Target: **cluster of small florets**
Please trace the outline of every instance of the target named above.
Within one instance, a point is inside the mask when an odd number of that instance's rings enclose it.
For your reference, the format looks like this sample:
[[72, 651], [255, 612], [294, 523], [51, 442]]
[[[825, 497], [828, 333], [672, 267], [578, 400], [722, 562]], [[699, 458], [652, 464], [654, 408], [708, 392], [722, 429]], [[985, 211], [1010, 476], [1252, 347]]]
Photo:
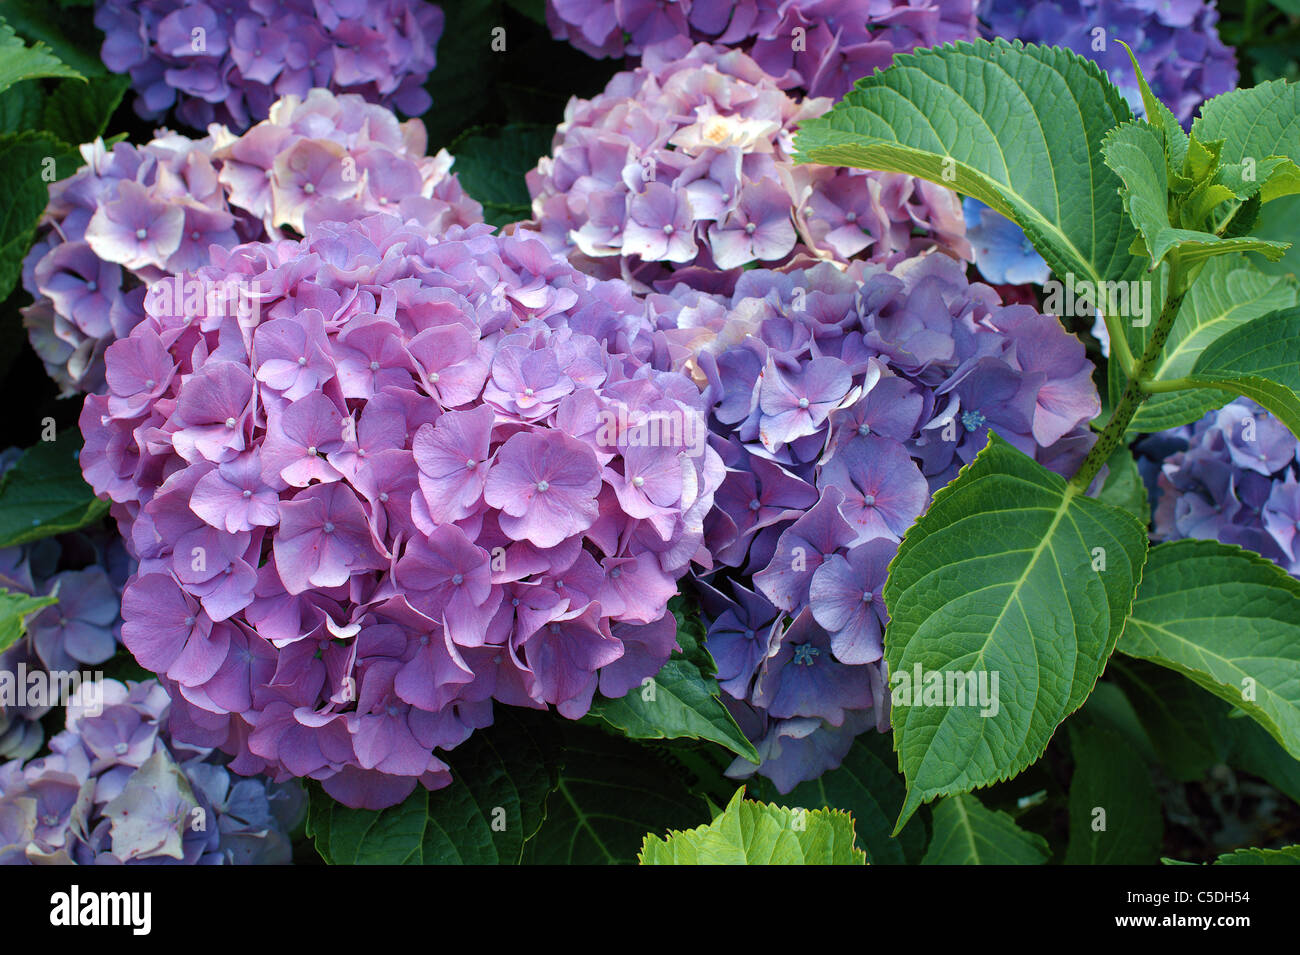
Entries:
[[146, 285], [206, 265], [211, 245], [230, 248], [241, 242], [303, 231], [312, 220], [352, 218], [386, 209], [421, 222], [432, 231], [482, 221], [481, 207], [464, 193], [450, 168], [452, 160], [445, 151], [426, 157], [426, 132], [418, 119], [400, 123], [393, 114], [354, 95], [337, 96], [318, 88], [304, 100], [291, 96], [275, 104], [268, 119], [240, 136], [215, 124], [202, 141], [165, 131], [140, 149], [120, 141], [109, 151], [100, 140], [80, 147], [86, 163], [75, 175], [52, 186], [40, 236], [24, 262], [24, 285], [36, 301], [23, 311], [31, 340], [51, 376], [66, 393], [103, 391], [103, 350], [142, 320]]
[[1152, 537], [1161, 541], [1189, 538], [1214, 539], [1241, 546], [1276, 562], [1296, 577], [1300, 572], [1300, 443], [1281, 422], [1251, 400], [1241, 397], [1193, 424], [1150, 436], [1136, 446], [1146, 459], [1142, 464], [1156, 490]]
[[1238, 77], [1233, 50], [1224, 44], [1217, 33], [1218, 12], [1213, 0], [1170, 0], [1135, 2], [1131, 0], [985, 0], [979, 9], [984, 35], [1064, 47], [1097, 62], [1140, 114], [1143, 108], [1133, 68], [1121, 40], [1133, 49], [1155, 96], [1165, 103], [1185, 125], [1190, 123], [1202, 102], [1236, 87]]
[[0, 864], [286, 864], [292, 857], [287, 833], [300, 817], [305, 800], [298, 784], [272, 785], [261, 779], [235, 778], [207, 749], [179, 742], [168, 730], [168, 693], [155, 681], [127, 684], [108, 680], [82, 685], [67, 703], [66, 729], [51, 739], [49, 755], [24, 763], [16, 760], [0, 765]]
[[547, 22], [555, 36], [598, 58], [648, 54], [681, 37], [745, 50], [785, 88], [800, 87], [810, 95], [838, 98], [850, 89], [856, 79], [891, 65], [893, 54], [975, 37], [974, 0], [701, 0], [547, 0]]
[[275, 100], [286, 95], [305, 97], [313, 87], [352, 93], [415, 117], [424, 113], [432, 101], [422, 86], [435, 66], [435, 50], [445, 19], [440, 8], [422, 0], [276, 0], [208, 0], [97, 0], [94, 24], [106, 34], [101, 56], [112, 72], [129, 73], [137, 96], [134, 108], [145, 119], [160, 119], [175, 103], [177, 117], [192, 128], [204, 129], [214, 121], [242, 130], [266, 116]]
[[142, 665], [163, 676], [187, 725], [183, 736], [234, 752], [236, 771], [311, 776], [348, 805], [379, 807], [451, 780], [438, 756], [492, 721], [492, 700], [583, 716], [596, 692], [616, 698], [658, 671], [675, 646], [675, 623], [665, 606], [693, 558], [707, 566], [702, 527], [724, 467], [708, 446], [703, 397], [685, 374], [652, 370], [655, 341], [641, 304], [621, 282], [596, 282], [553, 255], [534, 237], [499, 237], [487, 226], [453, 227], [441, 239], [389, 215], [317, 227], [303, 240], [241, 246], [192, 276], [198, 281], [245, 290], [241, 310], [191, 315], [161, 297], [146, 300], [147, 319], [107, 350], [109, 393], [88, 398], [81, 419], [84, 475], [97, 493], [108, 498], [141, 568], [123, 597], [123, 641]]
[[933, 491], [946, 483], [985, 446], [990, 429], [1048, 467], [1066, 473], [1079, 464], [1093, 440], [1087, 424], [1101, 410], [1084, 347], [1053, 319], [1026, 305], [1002, 306], [991, 287], [967, 282], [959, 262], [933, 253], [889, 269], [856, 262], [843, 271], [828, 263], [786, 273], [758, 270], [745, 272], [730, 299], [708, 303], [700, 293], [651, 297], [664, 333], [694, 351], [687, 361], [706, 386], [715, 440], [728, 470], [706, 525], [706, 541], [716, 563], [732, 570], [698, 581], [708, 626], [707, 644], [740, 723], [760, 746], [764, 772], [784, 791], [838, 764], [856, 734], [869, 725], [887, 727], [888, 698], [881, 665], [886, 610], [881, 594], [898, 541], [927, 506]]
[[959, 201], [950, 190], [906, 176], [832, 167], [796, 165], [791, 160], [795, 125], [830, 108], [830, 99], [796, 100], [788, 95], [746, 54], [703, 44], [687, 49], [684, 42], [654, 48], [636, 70], [618, 74], [595, 100], [571, 100], [551, 152], [527, 178], [533, 198], [533, 221], [523, 227], [536, 230], [586, 272], [605, 278], [622, 277], [640, 290], [685, 284], [708, 291], [729, 293], [744, 267], [782, 265], [802, 255], [844, 262], [855, 256], [890, 262], [936, 245], [969, 259]]

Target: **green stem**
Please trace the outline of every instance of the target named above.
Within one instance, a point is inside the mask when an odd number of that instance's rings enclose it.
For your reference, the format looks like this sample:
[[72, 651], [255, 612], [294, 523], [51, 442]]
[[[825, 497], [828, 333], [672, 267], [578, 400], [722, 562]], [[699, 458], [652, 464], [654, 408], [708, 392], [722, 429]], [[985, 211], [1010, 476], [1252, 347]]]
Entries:
[[1159, 379], [1147, 381], [1141, 384], [1142, 390], [1148, 395], [1159, 394], [1204, 387], [1204, 386], [1187, 378], [1174, 378], [1170, 379]]
[[1103, 312], [1103, 318], [1110, 342], [1110, 349], [1113, 356], [1119, 362], [1120, 366], [1126, 377], [1132, 377], [1135, 370], [1135, 361], [1119, 316]]
[[1129, 423], [1148, 395], [1152, 383], [1147, 376], [1157, 363], [1186, 293], [1187, 284], [1183, 279], [1179, 265], [1171, 262], [1169, 277], [1169, 289], [1182, 289], [1167, 299], [1141, 357], [1128, 375], [1126, 387], [1107, 424], [1077, 472], [1070, 480], [1070, 485], [1084, 493], [1097, 474], [1122, 442]]

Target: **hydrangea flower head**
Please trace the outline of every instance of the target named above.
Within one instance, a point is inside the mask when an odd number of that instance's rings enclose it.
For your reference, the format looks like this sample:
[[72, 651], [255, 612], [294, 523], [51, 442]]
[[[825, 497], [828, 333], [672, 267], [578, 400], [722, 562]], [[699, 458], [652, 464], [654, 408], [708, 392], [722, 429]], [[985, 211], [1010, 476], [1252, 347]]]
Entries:
[[1279, 564], [1295, 577], [1300, 573], [1300, 442], [1272, 415], [1249, 399], [1238, 398], [1197, 422], [1143, 439], [1137, 446], [1143, 457], [1138, 460], [1149, 483], [1154, 485], [1153, 539], [1164, 541], [1190, 537], [1221, 540], [1251, 550]]
[[856, 256], [891, 262], [935, 245], [969, 260], [960, 205], [951, 191], [907, 176], [832, 167], [795, 165], [790, 158], [796, 124], [830, 109], [830, 98], [796, 99], [745, 52], [678, 39], [649, 49], [640, 68], [614, 76], [603, 93], [589, 101], [571, 100], [551, 151], [527, 177], [533, 200], [533, 220], [521, 227], [539, 232], [583, 270], [603, 278], [625, 278], [641, 291], [684, 284], [707, 291], [730, 291], [743, 268], [781, 266], [801, 256], [844, 262]]
[[[271, 107], [269, 118], [240, 136], [216, 124], [201, 141], [163, 130], [143, 148], [120, 142], [108, 150], [100, 140], [80, 147], [86, 163], [75, 175], [52, 186], [39, 237], [24, 263], [23, 284], [36, 300], [23, 313], [33, 346], [64, 393], [105, 390], [103, 352], [143, 318], [146, 286], [207, 264], [212, 246], [228, 249], [243, 241], [300, 234], [314, 221], [388, 211], [420, 222], [432, 230], [482, 221], [481, 207], [461, 190], [445, 151], [426, 157], [426, 134], [419, 120], [399, 122], [391, 112], [356, 95], [313, 89], [304, 98], [288, 95]], [[159, 350], [145, 342], [131, 364], [120, 364], [118, 374], [138, 374], [157, 382]]]
[[422, 0], [381, 0], [364, 3], [294, 0], [274, 4], [252, 0], [210, 3], [187, 0], [96, 0], [95, 24], [106, 34], [101, 53], [105, 65], [115, 73], [129, 73], [137, 96], [134, 108], [144, 119], [159, 119], [175, 104], [178, 118], [193, 128], [204, 129], [215, 120], [241, 131], [267, 116], [273, 103], [282, 96], [305, 97], [313, 87], [351, 93], [414, 116], [426, 112], [431, 102], [422, 85], [436, 64], [435, 49], [445, 21], [440, 8]]
[[841, 97], [858, 78], [889, 66], [895, 53], [974, 37], [976, 29], [973, 0], [705, 0], [547, 0], [547, 21], [554, 35], [595, 57], [648, 55], [683, 38], [746, 50], [768, 73], [781, 78], [783, 88], [800, 87], [813, 96]]
[[[722, 688], [733, 702], [733, 712], [765, 757], [760, 770], [784, 791], [838, 764], [857, 733], [870, 726], [888, 727], [888, 696], [882, 638], [887, 616], [881, 592], [899, 541], [941, 487], [985, 446], [990, 429], [1044, 465], [1065, 473], [1081, 462], [1093, 439], [1087, 424], [1101, 410], [1084, 347], [1053, 319], [1026, 305], [1003, 306], [991, 287], [968, 283], [959, 262], [935, 252], [891, 268], [856, 261], [843, 270], [829, 263], [785, 271], [747, 270], [730, 296], [713, 295], [716, 311], [702, 308], [703, 293], [650, 296], [670, 355], [705, 381], [712, 436], [728, 468], [704, 531], [717, 568], [695, 575]], [[740, 760], [732, 770], [742, 776], [754, 768]]]
[[301, 816], [304, 800], [301, 787], [268, 785], [265, 780], [235, 778], [207, 749], [179, 742], [168, 723], [168, 694], [156, 681], [128, 684], [107, 680], [81, 686], [67, 704], [67, 726], [50, 741], [50, 755], [24, 762], [16, 760], [0, 765], [0, 864], [286, 864], [292, 857], [287, 833]]
[[1190, 123], [1202, 102], [1236, 87], [1238, 76], [1233, 51], [1222, 42], [1217, 31], [1218, 11], [1213, 0], [1164, 0], [1157, 2], [1122, 0], [987, 0], [979, 9], [984, 35], [1064, 47], [1098, 63], [1140, 116], [1144, 108], [1128, 54], [1118, 40], [1131, 46], [1154, 94], [1170, 108], [1185, 126]]
[[172, 690], [187, 738], [233, 753], [235, 771], [317, 778], [333, 796], [353, 806], [381, 807], [402, 800], [418, 783], [435, 789], [451, 779], [440, 757], [493, 719], [493, 701], [584, 715], [597, 689], [619, 695], [662, 667], [676, 642], [666, 605], [692, 561], [709, 566], [703, 523], [725, 470], [707, 443], [703, 397], [690, 378], [651, 363], [662, 349], [642, 303], [621, 282], [595, 282], [552, 254], [535, 236], [495, 236], [487, 225], [452, 226], [439, 238], [413, 221], [381, 215], [311, 227], [305, 239], [241, 245], [192, 276], [203, 283], [236, 283], [247, 292], [243, 309], [196, 315], [151, 297], [144, 322], [106, 352], [110, 379], [142, 349], [162, 354], [164, 389], [142, 397], [138, 374], [87, 400], [82, 417], [84, 475], [112, 508], [141, 565], [123, 600], [123, 643]]

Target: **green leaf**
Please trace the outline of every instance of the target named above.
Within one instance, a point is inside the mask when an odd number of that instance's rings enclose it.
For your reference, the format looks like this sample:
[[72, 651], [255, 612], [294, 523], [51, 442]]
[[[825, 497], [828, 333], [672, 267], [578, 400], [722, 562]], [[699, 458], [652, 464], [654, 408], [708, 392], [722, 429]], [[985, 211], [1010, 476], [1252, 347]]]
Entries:
[[1046, 839], [1022, 829], [1004, 812], [989, 810], [972, 794], [961, 794], [942, 799], [934, 808], [932, 839], [922, 865], [1042, 865], [1051, 855]]
[[1234, 90], [1214, 98], [1204, 104], [1192, 127], [1192, 135], [1203, 140], [1222, 140], [1220, 162], [1236, 165], [1249, 158], [1262, 167], [1264, 160], [1275, 157], [1291, 160], [1291, 168], [1283, 167], [1276, 180], [1261, 175], [1261, 196], [1264, 203], [1295, 190], [1294, 174], [1290, 170], [1300, 163], [1300, 84], [1276, 80], [1259, 84], [1251, 88]]
[[1148, 123], [1160, 129], [1162, 133], [1166, 155], [1166, 166], [1172, 179], [1176, 174], [1181, 175], [1189, 146], [1189, 138], [1174, 114], [1151, 90], [1135, 55], [1130, 47], [1123, 40], [1119, 41], [1127, 53], [1136, 76]]
[[775, 787], [760, 778], [754, 787], [756, 795], [765, 800], [808, 809], [830, 808], [844, 810], [852, 814], [857, 835], [857, 847], [865, 851], [870, 864], [914, 864], [920, 861], [926, 845], [925, 830], [920, 818], [912, 818], [896, 838], [890, 834], [906, 796], [904, 782], [897, 770], [890, 735], [868, 731], [858, 736], [839, 767], [801, 784], [785, 795], [778, 794]]
[[1236, 850], [1236, 852], [1220, 855], [1214, 864], [1219, 865], [1300, 865], [1300, 845], [1292, 845], [1277, 849], [1249, 848]]
[[1246, 237], [1226, 239], [1198, 228], [1180, 228], [1171, 224], [1169, 213], [1169, 182], [1163, 137], [1157, 128], [1137, 120], [1114, 128], [1107, 134], [1102, 148], [1106, 163], [1123, 181], [1122, 194], [1125, 208], [1141, 234], [1153, 267], [1161, 264], [1169, 253], [1177, 253], [1180, 261], [1190, 265], [1214, 256], [1238, 252], [1256, 251], [1275, 261], [1283, 256], [1289, 244]]
[[642, 865], [866, 865], [866, 854], [854, 847], [854, 821], [848, 813], [832, 810], [791, 809], [745, 800], [742, 787], [723, 811], [710, 824], [687, 831], [669, 832], [666, 838], [647, 833], [638, 859]]
[[[1295, 284], [1279, 277], [1267, 275], [1252, 267], [1245, 257], [1220, 257], [1207, 262], [1190, 288], [1176, 317], [1165, 345], [1150, 377], [1156, 381], [1186, 377], [1206, 347], [1229, 331], [1270, 312], [1296, 305], [1297, 291]], [[1213, 389], [1192, 389], [1184, 391], [1151, 395], [1139, 408], [1128, 428], [1131, 433], [1160, 431], [1198, 420], [1206, 413], [1226, 403], [1231, 397]], [[1134, 354], [1142, 354], [1151, 328], [1129, 330], [1129, 341]]]
[[1076, 763], [1069, 794], [1070, 836], [1064, 863], [1068, 865], [1134, 865], [1153, 864], [1158, 861], [1163, 829], [1160, 800], [1143, 759], [1119, 734], [1099, 727], [1085, 727], [1071, 732], [1071, 749]]
[[705, 800], [692, 794], [672, 765], [648, 747], [581, 725], [565, 727], [562, 744], [563, 767], [558, 784], [546, 801], [546, 822], [525, 847], [526, 864], [617, 864], [634, 863], [646, 833], [689, 828], [708, 816]]
[[43, 177], [46, 159], [57, 155], [66, 148], [47, 133], [0, 134], [0, 179], [6, 183], [5, 201], [0, 208], [0, 299], [6, 298], [20, 280], [22, 260], [32, 243], [39, 218], [47, 204], [49, 182]]
[[43, 95], [40, 81], [35, 79], [19, 82], [0, 95], [0, 133], [16, 133], [37, 128], [41, 122]]
[[1106, 679], [1099, 682], [1081, 710], [1067, 725], [1097, 726], [1123, 737], [1125, 744], [1135, 750], [1144, 760], [1153, 765], [1159, 763], [1154, 746], [1135, 709], [1122, 688], [1111, 679], [1116, 665], [1113, 660], [1108, 663]]
[[1300, 758], [1300, 583], [1271, 561], [1235, 546], [1212, 541], [1180, 540], [1153, 547], [1119, 650], [1175, 670], [1254, 718], [1293, 756]]
[[46, 100], [44, 108], [44, 124], [46, 129], [66, 143], [79, 144], [91, 142], [105, 132], [108, 122], [131, 83], [127, 75], [113, 75], [98, 79], [90, 84], [65, 81], [59, 84]]
[[39, 42], [32, 46], [26, 46], [16, 34], [12, 26], [0, 18], [0, 93], [22, 80], [44, 77], [68, 77], [84, 81], [84, 77], [57, 57], [49, 47]]
[[505, 0], [507, 5], [537, 23], [545, 24], [545, 0]]
[[108, 511], [108, 502], [97, 500], [83, 478], [77, 461], [82, 437], [73, 429], [68, 429], [51, 442], [40, 442], [26, 451], [0, 481], [0, 547], [10, 547], [77, 529], [100, 520]]
[[1202, 780], [1210, 768], [1224, 762], [1233, 739], [1233, 732], [1226, 717], [1227, 706], [1179, 674], [1160, 666], [1117, 655], [1108, 663], [1107, 674], [1122, 689], [1141, 723], [1158, 762], [1168, 775], [1181, 782]]
[[57, 603], [57, 596], [33, 596], [21, 593], [11, 593], [4, 589], [0, 589], [0, 653], [7, 649], [26, 633], [26, 617], [37, 611]]
[[[1010, 778], [1042, 755], [1056, 727], [1085, 701], [1118, 639], [1133, 598], [1146, 549], [1146, 529], [1132, 515], [1089, 498], [991, 433], [988, 446], [936, 495], [927, 513], [908, 531], [892, 564], [883, 594], [891, 617], [885, 637], [885, 655], [894, 688], [892, 714], [896, 748], [909, 788], [899, 825], [922, 803], [936, 796], [962, 792]], [[925, 700], [921, 687], [909, 687], [917, 667], [924, 678], [956, 683], [964, 672], [968, 685], [981, 678], [997, 704], [984, 710], [977, 705], [907, 705]]]
[[1097, 495], [1097, 499], [1111, 506], [1127, 511], [1146, 526], [1150, 521], [1150, 505], [1146, 489], [1131, 451], [1126, 446], [1120, 445], [1107, 461], [1108, 474]]
[[502, 127], [479, 127], [468, 131], [456, 139], [451, 148], [455, 161], [455, 171], [466, 192], [483, 204], [487, 221], [498, 226], [529, 218], [531, 214], [531, 201], [524, 174], [536, 166], [539, 158], [549, 154], [555, 130], [553, 126], [515, 124]]
[[668, 608], [675, 618], [677, 629], [677, 640], [680, 650], [674, 652], [674, 656], [682, 658], [692, 663], [707, 677], [716, 676], [716, 663], [706, 647], [706, 631], [702, 612], [696, 599], [680, 593], [669, 600]]
[[803, 122], [796, 139], [799, 161], [888, 170], [919, 176], [968, 194], [1017, 222], [1057, 276], [1095, 282], [1136, 277], [1143, 265], [1129, 251], [1135, 233], [1118, 197], [1119, 180], [1102, 162], [1100, 147], [1104, 133], [1133, 116], [1123, 98], [1093, 62], [1064, 49], [1022, 45], [999, 39], [947, 46], [895, 56], [892, 67], [864, 78], [827, 115]]
[[1207, 345], [1194, 363], [1188, 378], [1194, 383], [1249, 397], [1270, 411], [1296, 435], [1300, 434], [1300, 307], [1291, 307], [1269, 313], [1232, 328]]
[[1249, 719], [1225, 720], [1233, 737], [1227, 760], [1235, 769], [1260, 777], [1300, 805], [1300, 762], [1285, 751], [1260, 725]]
[[92, 15], [52, 16], [47, 0], [0, 0], [0, 16], [22, 37], [31, 42], [45, 45], [59, 61], [74, 72], [56, 74], [63, 76], [82, 76], [88, 80], [106, 75], [107, 71], [99, 56], [104, 36], [94, 25]]
[[754, 763], [759, 763], [759, 754], [721, 702], [716, 681], [703, 676], [698, 667], [685, 659], [670, 659], [650, 682], [633, 688], [624, 697], [612, 700], [600, 699], [593, 703], [590, 714], [631, 738], [644, 739], [695, 738], [715, 742]]
[[432, 793], [420, 785], [402, 804], [380, 811], [351, 809], [335, 801], [313, 785], [307, 829], [323, 859], [332, 864], [395, 864], [406, 865], [519, 863], [526, 841], [535, 835], [542, 823], [547, 795], [557, 783], [559, 764], [551, 717], [502, 706], [496, 708], [493, 727], [475, 732], [468, 741], [442, 756], [451, 768], [453, 783]]
[[[1289, 241], [1293, 241], [1296, 233], [1296, 224], [1300, 219], [1300, 196], [1289, 196], [1270, 203], [1259, 210], [1258, 219], [1252, 231], [1257, 237]], [[1278, 262], [1270, 262], [1261, 256], [1251, 257], [1258, 268], [1270, 274], [1289, 276], [1294, 280], [1300, 276], [1300, 243], [1295, 243]]]
[[460, 0], [443, 6], [445, 18], [443, 35], [457, 41], [438, 44], [436, 67], [424, 85], [434, 102], [422, 118], [427, 130], [431, 149], [447, 145], [463, 130], [487, 114], [492, 103], [492, 83], [501, 63], [509, 54], [492, 50], [492, 29], [502, 24], [502, 0]]

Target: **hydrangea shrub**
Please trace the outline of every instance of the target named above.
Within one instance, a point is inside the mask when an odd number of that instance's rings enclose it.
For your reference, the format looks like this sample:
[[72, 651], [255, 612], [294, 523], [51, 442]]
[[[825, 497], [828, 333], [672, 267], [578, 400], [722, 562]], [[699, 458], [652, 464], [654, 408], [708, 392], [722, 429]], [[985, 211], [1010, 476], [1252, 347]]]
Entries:
[[1300, 186], [1297, 86], [1285, 81], [1287, 32], [1258, 43], [1280, 14], [1237, 0], [986, 0], [488, 0], [472, 3], [104, 1], [7, 5], [0, 28], [0, 166], [12, 191], [0, 227], [0, 275], [23, 348], [0, 348], [12, 451], [0, 454], [0, 863], [371, 863], [790, 862], [1009, 864], [1193, 862], [1289, 860], [1300, 746], [1300, 574], [1296, 574], [1300, 337], [1288, 212]]

